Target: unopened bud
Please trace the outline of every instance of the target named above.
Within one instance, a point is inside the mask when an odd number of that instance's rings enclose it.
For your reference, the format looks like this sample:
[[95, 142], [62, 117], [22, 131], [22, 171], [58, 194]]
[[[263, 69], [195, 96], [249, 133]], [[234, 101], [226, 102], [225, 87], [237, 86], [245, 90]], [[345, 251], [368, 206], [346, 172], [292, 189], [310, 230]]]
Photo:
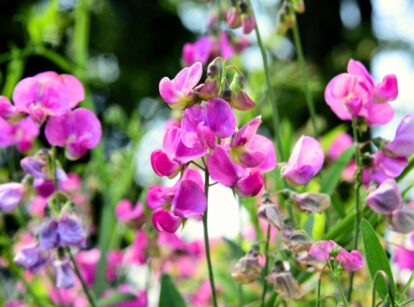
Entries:
[[261, 275], [261, 271], [262, 269], [259, 263], [258, 255], [258, 251], [252, 248], [245, 256], [239, 259], [234, 268], [231, 274], [235, 281], [241, 284], [248, 284], [253, 282], [257, 280]]

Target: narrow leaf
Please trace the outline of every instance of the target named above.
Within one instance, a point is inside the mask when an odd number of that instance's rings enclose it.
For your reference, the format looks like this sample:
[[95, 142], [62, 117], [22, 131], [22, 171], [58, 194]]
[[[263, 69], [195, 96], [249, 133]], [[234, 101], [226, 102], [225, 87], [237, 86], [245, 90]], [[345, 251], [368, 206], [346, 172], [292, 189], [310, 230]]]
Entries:
[[108, 296], [100, 299], [97, 301], [97, 305], [100, 306], [112, 306], [116, 304], [128, 301], [134, 300], [136, 297], [135, 295], [122, 293], [115, 293], [113, 294]]
[[[364, 246], [366, 259], [371, 277], [373, 279], [377, 271], [384, 271], [388, 277], [393, 297], [396, 297], [396, 289], [392, 273], [389, 265], [389, 261], [383, 248], [374, 229], [371, 225], [366, 219], [361, 219], [361, 227]], [[379, 279], [377, 283], [376, 289], [378, 293], [383, 300], [387, 297], [389, 291], [388, 290], [387, 285], [383, 279]]]
[[158, 307], [185, 307], [186, 305], [185, 301], [184, 300], [178, 291], [173, 282], [171, 278], [168, 274], [163, 274], [162, 277], [161, 282], [161, 286], [159, 303]]
[[343, 172], [351, 160], [353, 156], [355, 150], [353, 145], [343, 153], [341, 155], [328, 169], [321, 177], [321, 185], [320, 192], [325, 193], [331, 195], [334, 191], [338, 184], [341, 178]]

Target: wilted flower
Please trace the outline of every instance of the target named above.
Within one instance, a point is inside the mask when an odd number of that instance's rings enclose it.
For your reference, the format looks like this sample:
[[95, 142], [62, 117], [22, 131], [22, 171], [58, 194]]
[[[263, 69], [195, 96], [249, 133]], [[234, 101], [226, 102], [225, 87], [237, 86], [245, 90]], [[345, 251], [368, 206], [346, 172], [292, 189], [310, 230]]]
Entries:
[[173, 80], [166, 77], [162, 78], [159, 85], [159, 90], [160, 94], [163, 99], [171, 108], [176, 109], [181, 109], [185, 107], [188, 103], [192, 101], [194, 97], [192, 93], [193, 89], [198, 83], [201, 79], [203, 70], [201, 62], [195, 62], [192, 66], [184, 68], [177, 74]]
[[307, 184], [320, 170], [323, 164], [324, 160], [324, 154], [321, 146], [319, 142], [315, 139], [311, 137], [307, 136], [302, 136], [295, 145], [292, 152], [288, 162], [284, 169], [282, 174], [286, 177], [289, 182], [293, 184]]
[[75, 283], [75, 277], [73, 269], [70, 263], [68, 258], [53, 261], [52, 265], [53, 265], [55, 272], [55, 285], [57, 288], [61, 288], [68, 289], [74, 287]]
[[297, 281], [292, 275], [290, 271], [286, 271], [283, 267], [283, 264], [277, 264], [270, 274], [266, 276], [266, 280], [272, 285], [274, 289], [282, 299], [289, 300], [296, 300], [301, 298], [304, 294], [302, 289]]
[[257, 212], [257, 216], [261, 219], [265, 221], [276, 228], [277, 230], [281, 230], [283, 227], [283, 219], [280, 213], [279, 207], [275, 204], [262, 204], [259, 208]]
[[313, 193], [307, 192], [305, 193], [293, 193], [292, 196], [293, 201], [298, 205], [301, 210], [307, 213], [319, 213], [324, 211], [330, 206], [331, 202], [330, 196], [328, 194], [320, 193]]
[[288, 247], [292, 252], [292, 253], [297, 254], [303, 252], [308, 251], [311, 246], [313, 242], [309, 236], [303, 231], [298, 231], [294, 230], [288, 234], [284, 241]]
[[388, 220], [388, 224], [392, 230], [397, 232], [404, 233], [409, 233], [414, 231], [414, 207], [410, 207], [406, 206], [393, 211], [391, 215]]
[[24, 194], [24, 189], [23, 184], [19, 183], [11, 182], [4, 184], [0, 184], [0, 212], [5, 212], [9, 213], [14, 210], [14, 209], [18, 204], [22, 202]]
[[374, 211], [381, 214], [390, 214], [402, 206], [402, 200], [401, 195], [395, 180], [391, 179], [387, 179], [375, 190], [373, 191], [367, 196], [366, 201], [367, 205]]
[[239, 259], [234, 268], [231, 274], [235, 281], [241, 284], [248, 284], [253, 282], [257, 280], [261, 275], [262, 268], [259, 263], [259, 256], [257, 248], [253, 247], [246, 255]]

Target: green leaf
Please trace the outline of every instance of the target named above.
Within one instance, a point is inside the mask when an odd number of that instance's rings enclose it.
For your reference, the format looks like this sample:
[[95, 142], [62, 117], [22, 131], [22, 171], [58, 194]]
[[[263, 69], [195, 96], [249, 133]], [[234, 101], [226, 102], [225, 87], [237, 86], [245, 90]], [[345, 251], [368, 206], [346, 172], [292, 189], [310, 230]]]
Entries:
[[[396, 289], [392, 273], [389, 265], [389, 261], [383, 248], [374, 229], [371, 225], [366, 219], [361, 219], [361, 227], [364, 246], [366, 259], [371, 277], [373, 279], [377, 271], [384, 271], [388, 278], [391, 290], [393, 297], [396, 297]], [[388, 294], [388, 289], [387, 285], [383, 279], [379, 279], [377, 282], [377, 286], [376, 290], [383, 300], [385, 300]]]
[[184, 300], [178, 291], [173, 282], [171, 278], [168, 274], [163, 274], [162, 276], [161, 283], [161, 287], [159, 303], [158, 307], [181, 307], [186, 306], [186, 304]]
[[325, 193], [331, 195], [334, 191], [340, 180], [343, 172], [351, 160], [354, 154], [354, 146], [352, 146], [343, 153], [341, 155], [329, 168], [325, 173], [325, 174], [321, 176], [321, 185], [320, 192]]
[[100, 306], [112, 306], [119, 303], [132, 300], [136, 298], [136, 296], [134, 295], [122, 293], [115, 293], [113, 294], [108, 296], [100, 299], [97, 301], [97, 305]]

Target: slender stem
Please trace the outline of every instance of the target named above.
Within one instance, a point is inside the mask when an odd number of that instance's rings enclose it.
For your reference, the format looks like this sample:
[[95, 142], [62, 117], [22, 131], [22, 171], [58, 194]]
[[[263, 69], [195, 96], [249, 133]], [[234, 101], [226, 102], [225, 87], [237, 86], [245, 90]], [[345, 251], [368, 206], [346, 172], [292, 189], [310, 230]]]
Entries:
[[404, 287], [401, 293], [399, 298], [401, 299], [399, 300], [403, 299], [406, 294], [410, 288], [412, 283], [413, 283], [414, 279], [414, 272], [412, 272], [410, 277], [408, 281]]
[[341, 296], [344, 306], [347, 307], [349, 306], [349, 304], [344, 292], [344, 291], [337, 275], [337, 271], [333, 268], [331, 260], [328, 259], [328, 266], [330, 269], [334, 278], [336, 284]]
[[256, 36], [258, 45], [260, 49], [262, 58], [265, 77], [267, 89], [267, 98], [272, 108], [272, 113], [274, 128], [274, 138], [276, 143], [279, 156], [282, 162], [284, 158], [283, 148], [281, 140], [280, 123], [280, 119], [279, 112], [274, 93], [271, 83], [268, 60], [261, 36], [255, 13], [250, 0], [249, 2], [253, 16], [256, 20], [255, 31]]
[[321, 301], [321, 287], [322, 277], [325, 270], [327, 266], [327, 264], [325, 264], [320, 274], [318, 283], [317, 294], [316, 307], [320, 307]]
[[267, 283], [266, 276], [268, 275], [269, 267], [269, 255], [268, 257], [270, 241], [271, 228], [270, 224], [268, 224], [266, 236], [265, 255], [265, 265], [263, 273], [263, 288], [261, 298], [261, 307], [265, 306], [265, 300], [267, 289]]
[[410, 298], [410, 299], [404, 302], [400, 305], [402, 307], [407, 305], [414, 301], [414, 298]]
[[205, 194], [207, 202], [207, 206], [202, 218], [204, 231], [204, 235], [205, 251], [208, 267], [209, 278], [213, 299], [213, 301], [214, 307], [218, 307], [217, 301], [217, 297], [215, 285], [214, 280], [214, 275], [213, 270], [210, 253], [209, 237], [208, 232], [208, 201], [209, 179], [209, 173], [207, 169], [205, 172], [205, 184], [204, 186], [205, 190]]
[[68, 254], [74, 268], [76, 274], [81, 283], [83, 290], [87, 297], [89, 302], [92, 307], [96, 307], [97, 305], [94, 298], [90, 292], [86, 283], [82, 276], [78, 267], [75, 259], [70, 249], [70, 248], [67, 247], [65, 250], [67, 254]]
[[295, 47], [297, 55], [299, 67], [301, 71], [302, 76], [305, 95], [305, 98], [310, 115], [313, 129], [315, 134], [313, 135], [318, 136], [318, 132], [317, 125], [315, 108], [313, 99], [311, 91], [310, 91], [308, 79], [306, 70], [305, 61], [303, 50], [300, 37], [299, 29], [297, 21], [295, 21], [292, 29], [294, 42]]
[[[354, 230], [354, 238], [353, 249], [358, 250], [359, 229], [361, 217], [360, 198], [360, 190], [362, 183], [362, 163], [359, 146], [358, 139], [358, 135], [357, 118], [353, 116], [352, 121], [352, 126], [354, 142], [355, 150], [355, 156], [357, 167], [356, 172], [356, 176], [354, 188], [355, 207], [356, 213], [355, 223]], [[354, 275], [354, 271], [350, 275], [350, 281], [348, 295], [348, 299], [351, 303], [352, 299], [353, 283]]]

